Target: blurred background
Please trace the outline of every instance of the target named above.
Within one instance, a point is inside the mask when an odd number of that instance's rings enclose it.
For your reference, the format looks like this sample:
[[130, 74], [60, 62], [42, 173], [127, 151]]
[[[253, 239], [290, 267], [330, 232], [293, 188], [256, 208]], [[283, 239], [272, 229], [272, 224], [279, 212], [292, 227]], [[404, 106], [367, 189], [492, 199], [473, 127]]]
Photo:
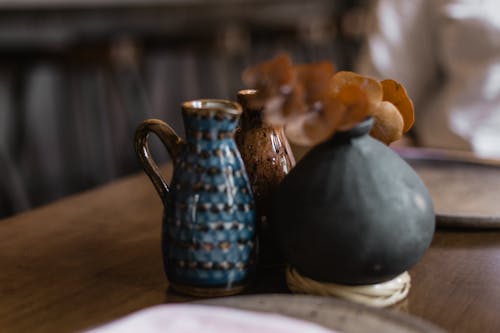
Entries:
[[[140, 170], [133, 148], [133, 133], [138, 123], [147, 118], [160, 118], [169, 123], [182, 136], [181, 101], [198, 98], [218, 98], [235, 99], [236, 92], [243, 87], [239, 75], [246, 66], [272, 57], [279, 51], [288, 51], [296, 62], [302, 62], [327, 59], [334, 61], [338, 69], [351, 69], [361, 44], [362, 13], [369, 1], [293, 0], [231, 0], [2, 0], [0, 7], [0, 217], [4, 217], [101, 184]], [[160, 163], [168, 158], [156, 141], [153, 150]]]
[[[221, 98], [234, 100], [237, 91], [242, 88], [240, 74], [245, 67], [270, 58], [280, 51], [288, 52], [296, 63], [324, 60], [333, 61], [338, 70], [352, 70], [381, 79], [390, 77], [403, 83], [414, 102], [416, 120], [408, 141], [412, 145], [472, 152], [483, 157], [500, 158], [500, 2], [496, 0], [336, 0], [0, 0], [0, 217], [4, 217], [104, 183], [140, 170], [133, 148], [133, 136], [136, 126], [145, 118], [159, 118], [167, 122], [182, 136], [183, 131], [180, 109], [181, 101], [199, 98]], [[159, 162], [168, 160], [164, 149], [153, 137], [153, 153]]]

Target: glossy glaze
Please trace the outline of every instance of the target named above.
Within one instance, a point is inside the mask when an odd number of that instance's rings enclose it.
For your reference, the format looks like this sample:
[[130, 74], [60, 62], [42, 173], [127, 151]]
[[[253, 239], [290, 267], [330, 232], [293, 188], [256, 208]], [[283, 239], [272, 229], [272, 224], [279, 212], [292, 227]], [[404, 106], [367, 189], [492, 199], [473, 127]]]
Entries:
[[[196, 101], [183, 104], [183, 114], [186, 136], [186, 140], [175, 139], [177, 143], [165, 143], [173, 158], [174, 170], [171, 186], [162, 187], [163, 181], [158, 179], [158, 174], [149, 172], [150, 167], [145, 168], [160, 194], [164, 199], [163, 239], [162, 243], [165, 270], [171, 285], [181, 292], [199, 295], [225, 295], [240, 291], [252, 273], [253, 267], [255, 243], [254, 206], [251, 190], [243, 163], [233, 138], [240, 112], [238, 104], [215, 101]], [[143, 137], [152, 127], [151, 123], [158, 125], [158, 120], [151, 120], [142, 124], [138, 130], [138, 137]], [[140, 145], [138, 150], [141, 160], [145, 156]], [[150, 156], [146, 156], [145, 166], [151, 165]], [[172, 132], [163, 125], [161, 133]]]
[[238, 102], [243, 106], [243, 112], [240, 123], [240, 127], [236, 135], [237, 144], [247, 170], [256, 203], [256, 215], [259, 243], [259, 260], [262, 266], [283, 263], [271, 233], [268, 216], [272, 197], [278, 186], [296, 163], [282, 126], [269, 126], [263, 120], [262, 107], [256, 101], [256, 90], [243, 90], [238, 93]]

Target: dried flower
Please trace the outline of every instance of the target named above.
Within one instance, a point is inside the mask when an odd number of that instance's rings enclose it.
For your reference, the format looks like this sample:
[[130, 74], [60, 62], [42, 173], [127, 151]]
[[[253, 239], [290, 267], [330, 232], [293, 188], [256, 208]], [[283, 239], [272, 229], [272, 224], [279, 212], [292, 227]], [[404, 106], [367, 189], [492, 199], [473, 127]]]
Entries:
[[413, 126], [414, 122], [414, 110], [413, 103], [409, 97], [405, 88], [399, 83], [394, 80], [390, 79], [386, 79], [381, 82], [383, 90], [383, 100], [390, 102], [398, 109], [402, 116], [404, 123], [403, 133], [405, 133]]
[[269, 61], [263, 62], [248, 68], [243, 72], [242, 77], [243, 82], [248, 86], [257, 90], [258, 95], [254, 102], [259, 104], [265, 107], [266, 113], [267, 121], [271, 123], [278, 123], [285, 124], [288, 117], [292, 117], [295, 114], [305, 112], [306, 107], [305, 103], [304, 88], [297, 80], [297, 76], [291, 60], [289, 56], [285, 54], [280, 54]]
[[387, 144], [399, 139], [412, 125], [414, 120], [413, 105], [402, 85], [393, 80], [379, 81], [353, 72], [343, 71], [335, 73], [334, 65], [324, 60], [318, 63], [294, 65], [287, 55], [282, 54], [269, 61], [258, 64], [245, 70], [243, 74], [243, 83], [258, 90], [260, 102], [264, 109], [266, 122], [276, 125], [285, 125], [286, 133], [290, 140], [301, 145], [315, 145], [328, 139], [337, 131], [349, 130], [368, 117], [372, 115], [376, 121], [370, 135]]
[[387, 144], [389, 144], [401, 138], [403, 131], [403, 125], [404, 127], [403, 119], [400, 113], [396, 107], [391, 103], [386, 101], [382, 101], [376, 105], [376, 106], [373, 110], [373, 116], [375, 121], [372, 129], [370, 133], [373, 137]]

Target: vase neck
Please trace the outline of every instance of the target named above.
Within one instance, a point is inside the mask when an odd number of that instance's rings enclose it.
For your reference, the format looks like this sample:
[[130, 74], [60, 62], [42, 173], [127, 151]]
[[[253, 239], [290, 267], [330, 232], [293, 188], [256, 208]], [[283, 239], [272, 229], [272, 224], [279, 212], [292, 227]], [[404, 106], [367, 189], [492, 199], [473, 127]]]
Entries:
[[240, 121], [240, 125], [241, 129], [245, 131], [253, 129], [257, 129], [270, 130], [282, 128], [282, 126], [274, 126], [267, 124], [264, 120], [264, 116], [262, 110], [258, 110], [244, 109]]
[[184, 125], [186, 134], [186, 141], [193, 143], [201, 141], [212, 141], [233, 139], [235, 130], [241, 113], [241, 108], [238, 104], [227, 101], [215, 100], [199, 100], [185, 103], [182, 105]]
[[186, 141], [193, 143], [201, 141], [211, 141], [232, 140], [234, 137], [234, 133], [238, 122], [238, 118], [233, 116], [229, 117], [215, 117], [205, 116], [195, 117], [184, 113], [184, 122], [186, 137]]
[[237, 97], [238, 103], [240, 103], [243, 109], [243, 111], [240, 122], [240, 126], [244, 131], [252, 129], [265, 129], [269, 130], [278, 129], [282, 129], [282, 126], [276, 126], [270, 125], [265, 122], [264, 115], [264, 107], [262, 98], [258, 94], [258, 90], [249, 89], [239, 91]]
[[333, 136], [331, 140], [334, 141], [348, 139], [364, 136], [369, 134], [373, 126], [374, 122], [374, 121], [373, 117], [369, 117], [364, 120], [351, 129], [350, 129], [346, 131], [342, 131], [336, 132]]

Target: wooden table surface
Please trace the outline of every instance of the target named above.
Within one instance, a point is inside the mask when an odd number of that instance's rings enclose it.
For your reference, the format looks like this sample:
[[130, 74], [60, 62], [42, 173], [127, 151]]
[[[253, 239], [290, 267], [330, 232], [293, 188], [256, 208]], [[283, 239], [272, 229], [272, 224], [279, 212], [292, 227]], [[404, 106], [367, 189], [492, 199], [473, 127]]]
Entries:
[[[160, 242], [162, 206], [148, 179], [141, 174], [108, 185], [5, 220], [0, 221], [0, 332], [70, 332], [97, 325], [145, 307], [166, 302], [186, 301], [186, 297], [169, 292], [162, 268]], [[412, 286], [409, 297], [393, 311], [404, 311], [432, 322], [452, 332], [500, 332], [500, 231], [441, 230], [436, 233], [432, 246], [421, 261], [411, 270]], [[259, 291], [278, 291], [270, 281], [268, 286], [261, 287]]]

